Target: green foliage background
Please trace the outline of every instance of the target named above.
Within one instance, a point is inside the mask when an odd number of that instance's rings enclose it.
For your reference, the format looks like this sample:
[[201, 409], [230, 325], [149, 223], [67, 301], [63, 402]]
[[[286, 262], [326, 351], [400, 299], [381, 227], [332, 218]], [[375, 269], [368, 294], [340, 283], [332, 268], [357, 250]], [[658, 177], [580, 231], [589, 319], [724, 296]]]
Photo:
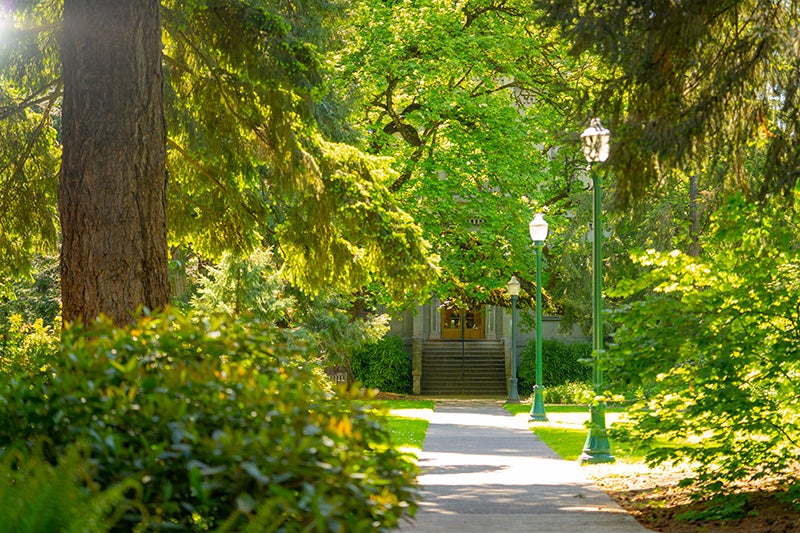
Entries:
[[[571, 382], [585, 382], [591, 380], [591, 368], [586, 362], [591, 356], [591, 344], [586, 342], [566, 343], [553, 339], [543, 339], [542, 344], [542, 383], [545, 388], [561, 385]], [[535, 340], [531, 340], [519, 355], [520, 361], [518, 372], [518, 387], [522, 395], [532, 394], [536, 373], [536, 351]]]
[[674, 443], [676, 447], [652, 449], [648, 459], [657, 462], [681, 458], [698, 463], [697, 479], [706, 489], [717, 492], [733, 490], [736, 482], [767, 477], [783, 481], [797, 491], [795, 469], [799, 449], [800, 415], [797, 406], [796, 385], [800, 370], [800, 345], [798, 341], [800, 286], [800, 243], [797, 238], [799, 217], [795, 206], [757, 205], [736, 194], [713, 216], [711, 232], [702, 241], [704, 255], [694, 257], [675, 251], [666, 254], [651, 250], [639, 252], [634, 259], [647, 270], [642, 276], [619, 283], [611, 295], [619, 297], [637, 297], [614, 313], [620, 326], [609, 349], [610, 364], [607, 374], [618, 376], [620, 382], [654, 387], [654, 394], [630, 411], [640, 438], [647, 443], [662, 434]]
[[412, 372], [411, 357], [403, 348], [403, 341], [399, 336], [391, 335], [375, 343], [364, 346], [353, 351], [350, 361], [353, 377], [366, 387], [378, 389], [382, 391], [407, 394], [412, 392]]
[[[546, 211], [552, 230], [545, 249], [545, 306], [564, 316], [563, 327], [589, 326], [590, 257], [587, 233], [592, 193], [581, 186], [586, 177], [576, 138], [590, 116], [599, 115], [612, 130], [612, 156], [602, 165], [608, 221], [604, 270], [609, 316], [605, 333], [614, 333], [606, 376], [616, 391], [647, 390], [633, 428], [644, 441], [666, 434], [681, 446], [652, 451], [651, 460], [686, 459], [700, 463], [698, 481], [718, 492], [740, 480], [771, 476], [792, 486], [800, 420], [795, 403], [798, 375], [798, 218], [796, 204], [800, 94], [797, 3], [754, 0], [676, 2], [523, 0], [451, 3], [434, 0], [370, 0], [269, 4], [252, 0], [167, 0], [162, 2], [171, 243], [202, 257], [201, 279], [193, 303], [202, 313], [246, 316], [304, 330], [269, 349], [295, 356], [289, 345], [315, 346], [313, 358], [344, 365], [351, 351], [382, 334], [381, 320], [360, 321], [345, 312], [374, 307], [376, 295], [390, 293], [396, 304], [430, 293], [429, 281], [439, 272], [434, 291], [451, 304], [477, 303], [508, 304], [502, 285], [515, 273], [530, 295], [533, 255], [525, 229], [534, 211]], [[45, 405], [30, 391], [56, 390], [65, 406], [47, 431], [84, 431], [66, 415], [85, 416], [75, 398], [94, 401], [108, 391], [121, 394], [104, 399], [135, 414], [141, 379], [176, 380], [176, 367], [204, 378], [222, 372], [221, 361], [198, 361], [202, 347], [178, 346], [179, 358], [145, 335], [126, 334], [134, 353], [147, 338], [163, 377], [141, 376], [150, 362], [117, 369], [110, 351], [107, 366], [55, 356], [59, 328], [55, 266], [37, 262], [40, 253], [57, 250], [56, 194], [59, 151], [61, 80], [58, 39], [61, 1], [14, 2], [14, 25], [0, 16], [0, 268], [2, 277], [1, 370], [8, 375], [32, 377], [15, 385], [30, 403], [18, 407], [34, 419]], [[405, 359], [390, 344], [355, 353], [355, 367], [366, 385], [405, 389]], [[579, 356], [553, 346], [544, 351], [545, 386], [580, 383]], [[90, 437], [110, 473], [120, 452], [109, 422]], [[102, 369], [106, 392], [61, 378]], [[180, 488], [189, 505], [205, 506], [197, 477]], [[521, 391], [530, 388], [535, 369], [527, 349], [520, 368]], [[216, 409], [215, 383], [201, 380], [197, 394]], [[5, 277], [36, 272], [34, 287]], [[49, 362], [59, 370], [53, 383], [39, 372]], [[219, 346], [209, 330], [199, 337], [204, 347]], [[152, 442], [175, 444], [173, 435], [157, 434]], [[258, 380], [241, 360], [246, 379]]]
[[[281, 259], [284, 276], [309, 295], [323, 289], [354, 290], [373, 282], [396, 295], [422, 290], [435, 270], [436, 261], [418, 226], [387, 190], [394, 174], [387, 160], [325, 136], [316, 125], [316, 107], [323, 104], [329, 74], [325, 59], [342, 45], [338, 35], [345, 26], [340, 3], [312, 0], [300, 6], [236, 0], [213, 1], [171, 0], [161, 2], [168, 156], [168, 228], [170, 243], [188, 248], [208, 259], [217, 259], [227, 250], [244, 257], [257, 247], [272, 247]], [[59, 0], [17, 3], [1, 15], [4, 23], [0, 45], [0, 188], [3, 192], [0, 213], [0, 274], [17, 274], [29, 271], [33, 255], [42, 250], [55, 251], [58, 240], [56, 209], [57, 168], [60, 151], [60, 105], [62, 90], [58, 38], [62, 14]]]
[[[577, 129], [574, 98], [592, 64], [569, 57], [564, 46], [536, 24], [537, 12], [528, 0], [493, 3], [449, 3], [436, 0], [382, 2], [375, 0], [353, 3], [349, 13], [353, 25], [348, 41], [335, 63], [342, 75], [333, 79], [333, 92], [352, 104], [349, 117], [359, 135], [360, 145], [368, 152], [388, 156], [397, 175], [389, 187], [419, 224], [440, 259], [441, 274], [434, 285], [435, 294], [459, 306], [472, 302], [505, 304], [503, 286], [513, 273], [526, 284], [534, 263], [527, 226], [535, 211], [545, 210], [556, 216], [571, 205], [571, 194], [579, 187], [573, 176], [575, 150], [559, 150], [559, 145], [575, 147], [577, 140], [562, 132]], [[554, 224], [552, 246], [560, 249], [559, 225]]]
[[[795, 1], [779, 2], [764, 0], [699, 0], [688, 2], [641, 2], [637, 0], [616, 0], [600, 3], [593, 0], [533, 0], [534, 6], [543, 11], [538, 23], [558, 31], [575, 56], [592, 58], [597, 67], [580, 103], [587, 112], [606, 118], [616, 138], [608, 162], [618, 182], [617, 199], [622, 203], [639, 203], [675, 171], [718, 176], [726, 189], [751, 191], [764, 200], [778, 191], [788, 195], [797, 181], [798, 149], [793, 140], [800, 126], [800, 88], [793, 77], [800, 61], [796, 52], [800, 39], [795, 29], [800, 21], [800, 11]], [[761, 169], [752, 173], [753, 145], [760, 145]]]

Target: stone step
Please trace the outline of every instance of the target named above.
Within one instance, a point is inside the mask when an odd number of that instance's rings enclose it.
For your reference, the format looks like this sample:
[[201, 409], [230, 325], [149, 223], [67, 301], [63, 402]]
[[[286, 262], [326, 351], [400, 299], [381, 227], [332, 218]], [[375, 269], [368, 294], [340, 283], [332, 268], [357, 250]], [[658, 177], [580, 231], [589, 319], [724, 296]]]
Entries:
[[505, 372], [505, 355], [502, 341], [467, 341], [463, 343], [459, 341], [430, 341], [423, 343], [422, 374], [422, 393], [429, 395], [441, 394], [446, 395], [504, 396], [507, 390]]
[[471, 381], [465, 380], [451, 379], [447, 381], [423, 382], [423, 386], [421, 392], [425, 395], [448, 394], [473, 394], [477, 395], [494, 394], [501, 396], [506, 394], [507, 390], [505, 383], [484, 380], [478, 381]]

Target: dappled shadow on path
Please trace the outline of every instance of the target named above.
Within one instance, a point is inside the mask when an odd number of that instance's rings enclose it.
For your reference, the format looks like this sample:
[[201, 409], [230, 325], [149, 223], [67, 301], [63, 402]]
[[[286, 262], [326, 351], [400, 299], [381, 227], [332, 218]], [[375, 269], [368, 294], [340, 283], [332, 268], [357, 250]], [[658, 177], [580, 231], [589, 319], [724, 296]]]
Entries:
[[528, 415], [513, 416], [502, 408], [502, 402], [478, 403], [447, 402], [436, 406], [429, 419], [430, 423], [419, 461], [421, 473], [418, 479], [424, 491], [419, 513], [411, 531], [484, 531], [482, 524], [500, 526], [508, 524], [509, 518], [521, 528], [545, 516], [553, 532], [566, 523], [577, 524], [608, 523], [595, 531], [643, 531], [635, 521], [589, 480], [576, 461], [563, 461], [528, 429]]

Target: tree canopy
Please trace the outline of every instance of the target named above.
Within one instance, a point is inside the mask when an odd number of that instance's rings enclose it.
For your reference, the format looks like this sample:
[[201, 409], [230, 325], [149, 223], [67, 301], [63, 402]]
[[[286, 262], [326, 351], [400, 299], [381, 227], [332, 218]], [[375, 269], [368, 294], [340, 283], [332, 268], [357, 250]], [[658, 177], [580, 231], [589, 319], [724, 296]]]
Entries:
[[[397, 175], [390, 188], [419, 223], [441, 259], [442, 274], [435, 292], [454, 301], [501, 301], [506, 290], [497, 291], [515, 273], [529, 289], [534, 255], [527, 227], [535, 212], [549, 210], [555, 217], [571, 204], [571, 193], [581, 189], [574, 179], [570, 150], [558, 151], [561, 144], [573, 144], [561, 131], [577, 130], [573, 99], [586, 65], [569, 58], [551, 31], [536, 28], [534, 6], [527, 1], [449, 3], [436, 0], [382, 2], [367, 0], [353, 4], [351, 16], [353, 23], [348, 45], [339, 59], [337, 93], [352, 105], [352, 120], [362, 147], [373, 154], [391, 156]], [[555, 223], [552, 242], [558, 243], [559, 226]]]
[[[172, 244], [184, 244], [210, 258], [230, 249], [243, 254], [257, 246], [274, 246], [284, 261], [284, 272], [294, 283], [310, 293], [323, 289], [356, 288], [372, 281], [384, 282], [398, 293], [423, 288], [435, 264], [418, 226], [396, 203], [387, 189], [396, 178], [387, 161], [326, 137], [317, 126], [317, 108], [322, 105], [328, 72], [322, 59], [337, 43], [335, 21], [342, 9], [335, 1], [271, 5], [255, 1], [175, 1], [162, 2], [169, 186], [169, 237]], [[60, 1], [40, 1], [14, 5], [13, 26], [0, 42], [0, 134], [5, 140], [0, 182], [5, 209], [1, 213], [3, 271], [24, 271], [32, 251], [57, 246], [55, 191], [60, 138], [62, 77], [57, 36], [61, 22]]]
[[173, 238], [186, 242], [200, 253], [215, 254], [222, 250], [248, 251], [258, 244], [274, 245], [286, 260], [285, 273], [300, 287], [310, 290], [322, 287], [358, 287], [376, 279], [391, 280], [395, 289], [421, 288], [433, 263], [417, 226], [396, 204], [387, 189], [393, 177], [387, 161], [364, 153], [351, 145], [326, 138], [317, 126], [317, 109], [326, 90], [325, 53], [338, 42], [334, 22], [342, 14], [338, 3], [312, 2], [270, 7], [260, 2], [165, 2], [165, 30], [169, 36], [165, 59], [173, 99], [168, 108]]
[[[643, 197], [646, 187], [666, 178], [676, 167], [690, 173], [719, 173], [729, 185], [765, 197], [778, 191], [788, 192], [797, 181], [800, 153], [795, 138], [800, 128], [800, 92], [797, 81], [800, 8], [795, 0], [704, 0], [662, 1], [616, 0], [597, 2], [590, 0], [533, 0], [545, 13], [539, 21], [559, 30], [561, 36], [572, 45], [573, 54], [590, 53], [598, 62], [597, 75], [583, 102], [586, 111], [609, 119], [614, 132], [613, 154], [609, 161], [619, 182], [618, 198], [623, 204]], [[747, 166], [755, 150], [763, 151], [764, 169], [756, 174]]]

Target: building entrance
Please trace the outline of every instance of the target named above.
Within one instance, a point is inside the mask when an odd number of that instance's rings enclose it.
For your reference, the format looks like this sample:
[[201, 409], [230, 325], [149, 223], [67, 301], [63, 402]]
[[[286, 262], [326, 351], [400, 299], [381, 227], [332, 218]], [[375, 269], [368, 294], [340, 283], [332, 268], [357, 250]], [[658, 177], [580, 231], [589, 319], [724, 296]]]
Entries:
[[482, 310], [475, 308], [465, 310], [457, 309], [443, 309], [441, 313], [442, 321], [441, 327], [442, 333], [442, 339], [485, 339], [484, 314]]

